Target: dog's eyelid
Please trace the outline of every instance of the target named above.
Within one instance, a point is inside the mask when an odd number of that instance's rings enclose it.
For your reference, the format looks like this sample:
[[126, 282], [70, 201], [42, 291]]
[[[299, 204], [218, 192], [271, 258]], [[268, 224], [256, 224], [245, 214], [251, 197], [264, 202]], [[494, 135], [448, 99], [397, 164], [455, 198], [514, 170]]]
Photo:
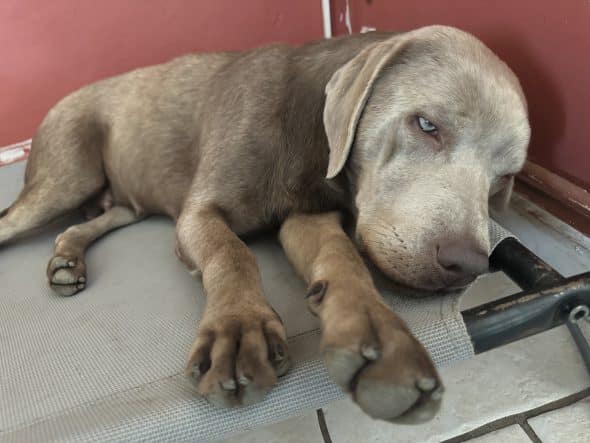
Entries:
[[415, 123], [422, 132], [430, 136], [438, 142], [441, 143], [439, 129], [438, 125], [434, 123], [428, 118], [420, 114], [416, 114], [414, 118]]
[[416, 118], [419, 126], [421, 130], [427, 133], [436, 133], [438, 130], [437, 126], [429, 119], [420, 115], [419, 114]]

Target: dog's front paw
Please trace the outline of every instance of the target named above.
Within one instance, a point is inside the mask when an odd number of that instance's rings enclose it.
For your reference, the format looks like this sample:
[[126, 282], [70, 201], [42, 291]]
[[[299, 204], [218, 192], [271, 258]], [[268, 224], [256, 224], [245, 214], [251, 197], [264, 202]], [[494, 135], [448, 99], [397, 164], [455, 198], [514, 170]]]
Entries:
[[244, 406], [261, 401], [276, 383], [278, 377], [287, 372], [290, 364], [287, 347], [285, 330], [277, 314], [267, 304], [228, 312], [222, 312], [210, 315], [206, 312], [199, 326], [197, 337], [190, 352], [187, 368], [187, 372], [195, 381], [198, 393], [203, 396], [211, 403], [220, 407]]
[[329, 374], [340, 387], [351, 394], [353, 400], [369, 415], [375, 418], [401, 423], [421, 423], [432, 419], [440, 407], [443, 391], [443, 386], [428, 353], [398, 317], [385, 305], [375, 297], [364, 297], [352, 303], [351, 299], [334, 297], [328, 293], [323, 302], [320, 315], [322, 322], [322, 351]]

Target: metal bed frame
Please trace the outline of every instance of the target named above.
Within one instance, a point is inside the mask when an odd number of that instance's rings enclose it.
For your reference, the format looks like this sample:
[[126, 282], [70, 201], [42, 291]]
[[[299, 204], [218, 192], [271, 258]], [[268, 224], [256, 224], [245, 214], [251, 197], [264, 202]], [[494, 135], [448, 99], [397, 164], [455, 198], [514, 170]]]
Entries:
[[564, 277], [514, 238], [506, 238], [496, 248], [490, 258], [491, 271], [502, 271], [521, 288], [521, 292], [463, 311], [462, 314], [476, 353], [480, 353], [491, 349], [547, 330], [565, 323], [571, 333], [590, 374], [590, 346], [577, 323], [590, 320], [590, 272], [581, 274], [568, 278]]

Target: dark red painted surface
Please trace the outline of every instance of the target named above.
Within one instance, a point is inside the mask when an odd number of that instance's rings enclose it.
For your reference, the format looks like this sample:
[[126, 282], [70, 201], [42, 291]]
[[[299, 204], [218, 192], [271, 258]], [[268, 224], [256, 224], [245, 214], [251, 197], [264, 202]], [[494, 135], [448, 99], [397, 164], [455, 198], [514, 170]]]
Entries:
[[[0, 6], [0, 146], [29, 138], [48, 109], [65, 94], [91, 81], [141, 66], [156, 63], [187, 52], [247, 48], [273, 41], [297, 43], [322, 37], [320, 0], [174, 0], [149, 2], [140, 0], [104, 0], [97, 2], [70, 0], [2, 0]], [[588, 129], [590, 118], [590, 16], [590, 3], [586, 0], [457, 0], [450, 2], [435, 0], [349, 0], [352, 31], [359, 31], [363, 25], [379, 29], [402, 30], [435, 23], [458, 26], [477, 35], [510, 64], [521, 80], [529, 101], [533, 133], [530, 159], [590, 189], [590, 147]], [[334, 34], [344, 34], [345, 0], [331, 0]]]
[[0, 0], [0, 147], [29, 138], [49, 108], [58, 100], [69, 92], [94, 80], [126, 71], [135, 67], [157, 63], [187, 52], [238, 49], [243, 49], [274, 41], [297, 43], [323, 37], [320, 0], [175, 0], [157, 1], [135, 0]]
[[[357, 33], [363, 25], [375, 27], [379, 30], [406, 30], [430, 24], [443, 24], [457, 26], [478, 36], [507, 62], [521, 79], [529, 103], [532, 131], [530, 159], [590, 190], [590, 2], [586, 0], [455, 0], [451, 2], [436, 0], [349, 0], [352, 31]], [[346, 0], [332, 0], [333, 33], [340, 34], [347, 32], [344, 22]]]

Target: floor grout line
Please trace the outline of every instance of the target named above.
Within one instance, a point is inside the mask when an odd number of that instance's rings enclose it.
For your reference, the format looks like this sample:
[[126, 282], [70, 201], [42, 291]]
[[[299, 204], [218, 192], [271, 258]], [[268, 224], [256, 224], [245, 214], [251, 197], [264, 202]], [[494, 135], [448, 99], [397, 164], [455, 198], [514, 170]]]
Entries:
[[[550, 402], [523, 412], [518, 413], [495, 420], [458, 436], [445, 440], [440, 443], [461, 443], [469, 440], [512, 425], [521, 425], [531, 418], [541, 414], [568, 406], [590, 396], [590, 387], [583, 390], [554, 401]], [[541, 442], [540, 438], [536, 443]], [[527, 433], [530, 439], [532, 437]], [[525, 424], [530, 427], [529, 423]]]
[[524, 420], [523, 422], [519, 423], [520, 427], [527, 435], [531, 440], [534, 443], [543, 443], [542, 441], [528, 422], [528, 421]]
[[324, 442], [325, 443], [332, 443], [331, 437], [330, 437], [328, 428], [322, 408], [317, 410], [317, 415], [318, 423]]

